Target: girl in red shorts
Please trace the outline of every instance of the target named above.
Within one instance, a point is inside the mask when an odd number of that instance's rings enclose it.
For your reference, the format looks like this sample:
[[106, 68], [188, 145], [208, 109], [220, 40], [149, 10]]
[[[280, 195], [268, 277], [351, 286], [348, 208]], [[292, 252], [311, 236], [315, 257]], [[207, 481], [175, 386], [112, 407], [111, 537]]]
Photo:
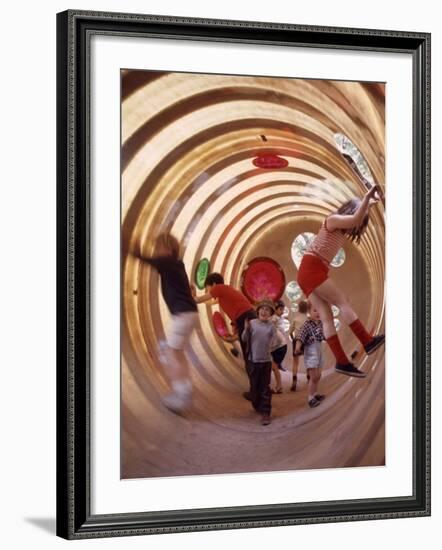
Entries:
[[318, 310], [323, 324], [324, 336], [336, 359], [336, 371], [349, 376], [366, 377], [365, 373], [356, 368], [350, 361], [343, 350], [335, 330], [331, 305], [336, 305], [340, 310], [341, 316], [362, 344], [367, 354], [371, 354], [384, 343], [384, 335], [371, 336], [367, 331], [352, 308], [345, 295], [328, 276], [330, 263], [344, 243], [347, 238], [359, 244], [361, 237], [367, 226], [369, 219], [368, 212], [370, 207], [379, 201], [378, 188], [374, 185], [365, 195], [362, 200], [355, 198], [345, 203], [334, 213], [328, 216], [324, 221], [317, 235], [304, 255], [299, 268], [297, 281], [314, 308]]

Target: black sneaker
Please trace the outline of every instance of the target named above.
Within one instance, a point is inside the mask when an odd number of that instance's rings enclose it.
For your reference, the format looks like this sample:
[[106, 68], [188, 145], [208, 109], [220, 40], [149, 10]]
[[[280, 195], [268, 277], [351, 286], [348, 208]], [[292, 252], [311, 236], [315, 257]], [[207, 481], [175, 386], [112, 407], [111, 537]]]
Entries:
[[271, 424], [271, 419], [270, 415], [266, 414], [264, 416], [263, 414], [261, 421], [261, 425], [266, 426]]
[[316, 397], [314, 397], [308, 401], [308, 404], [310, 408], [314, 408], [318, 406], [319, 406], [320, 402]]
[[337, 363], [335, 367], [335, 371], [339, 373], [347, 375], [353, 377], [357, 377], [362, 378], [366, 377], [366, 373], [363, 372], [356, 368], [352, 363], [342, 364]]
[[314, 397], [320, 402], [324, 400], [325, 399], [325, 395], [323, 394], [316, 394]]
[[373, 337], [373, 338], [369, 343], [364, 346], [365, 351], [368, 355], [372, 353], [382, 345], [385, 341], [385, 335], [378, 335]]
[[282, 371], [283, 372], [287, 372], [287, 369], [281, 365], [278, 365], [278, 369]]
[[252, 400], [250, 392], [243, 392], [242, 396], [247, 400], [250, 401]]

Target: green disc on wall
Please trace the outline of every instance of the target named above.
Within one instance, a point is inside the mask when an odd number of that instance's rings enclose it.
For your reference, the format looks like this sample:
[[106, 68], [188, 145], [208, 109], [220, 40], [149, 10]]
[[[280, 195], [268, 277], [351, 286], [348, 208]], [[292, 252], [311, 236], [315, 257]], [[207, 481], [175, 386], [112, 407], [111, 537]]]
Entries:
[[204, 258], [199, 261], [195, 271], [195, 282], [197, 287], [201, 290], [205, 288], [205, 283], [208, 273], [209, 275], [210, 264], [208, 258]]

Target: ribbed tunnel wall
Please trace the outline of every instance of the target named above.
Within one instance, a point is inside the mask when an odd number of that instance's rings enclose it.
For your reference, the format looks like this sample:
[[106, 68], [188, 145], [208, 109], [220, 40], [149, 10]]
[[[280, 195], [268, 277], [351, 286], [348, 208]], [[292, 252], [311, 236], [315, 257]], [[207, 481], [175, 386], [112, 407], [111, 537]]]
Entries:
[[[223, 273], [227, 283], [239, 288], [243, 267], [255, 256], [271, 256], [283, 267], [287, 281], [296, 279], [296, 268], [290, 256], [291, 241], [302, 231], [316, 232], [324, 216], [355, 195], [363, 196], [363, 185], [336, 148], [333, 135], [338, 132], [347, 135], [363, 154], [376, 181], [384, 185], [384, 86], [376, 84], [228, 76], [124, 71], [122, 81], [122, 477], [138, 477], [370, 465], [384, 463], [384, 371], [383, 350], [368, 360], [361, 356], [358, 362], [370, 375], [361, 382], [334, 373], [330, 357], [322, 382], [328, 399], [314, 411], [306, 408], [306, 389], [273, 397], [275, 422], [268, 428], [261, 427], [240, 394], [248, 386], [241, 361], [234, 358], [211, 325], [212, 306], [199, 306], [200, 328], [193, 335], [186, 353], [195, 387], [194, 410], [182, 419], [164, 409], [159, 399], [168, 389], [161, 362], [160, 345], [170, 317], [160, 294], [158, 275], [130, 253], [141, 243], [144, 254], [151, 253], [155, 235], [170, 229], [183, 245], [185, 266], [191, 279], [200, 258], [210, 258], [211, 270]], [[359, 248], [347, 242], [345, 266], [333, 270], [333, 277], [346, 292], [370, 331], [384, 329], [384, 211], [381, 205], [372, 211], [370, 224]], [[287, 168], [275, 170], [258, 169], [251, 162], [260, 153], [276, 153], [290, 162]], [[359, 347], [346, 326], [339, 331], [348, 353]]]

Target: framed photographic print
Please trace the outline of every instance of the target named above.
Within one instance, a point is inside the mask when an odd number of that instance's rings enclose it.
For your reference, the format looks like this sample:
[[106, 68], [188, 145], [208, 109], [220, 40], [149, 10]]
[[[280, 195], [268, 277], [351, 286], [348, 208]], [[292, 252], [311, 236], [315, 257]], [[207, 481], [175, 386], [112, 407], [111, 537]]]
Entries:
[[57, 534], [68, 539], [421, 516], [430, 514], [430, 38], [426, 33], [321, 27], [68, 10], [57, 16], [58, 335], [57, 370]]

